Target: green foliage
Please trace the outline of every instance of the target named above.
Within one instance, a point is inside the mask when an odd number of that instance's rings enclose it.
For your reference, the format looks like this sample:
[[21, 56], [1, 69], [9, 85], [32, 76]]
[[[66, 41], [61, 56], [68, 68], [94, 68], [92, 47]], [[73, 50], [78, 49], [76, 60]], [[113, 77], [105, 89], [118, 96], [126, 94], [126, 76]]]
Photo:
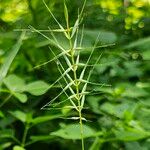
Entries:
[[23, 103], [27, 102], [27, 95], [23, 93], [26, 92], [27, 92], [33, 95], [38, 96], [43, 94], [48, 90], [50, 86], [46, 83], [43, 81], [37, 81], [26, 84], [24, 80], [19, 77], [15, 75], [10, 75], [6, 77], [3, 82], [8, 89], [9, 89], [11, 94], [16, 97], [19, 101]]
[[[80, 128], [78, 124], [72, 124], [65, 126], [57, 131], [55, 131], [49, 134], [52, 135], [56, 136], [66, 139], [79, 140], [80, 138]], [[85, 125], [83, 125], [84, 137], [85, 138], [87, 138], [91, 137], [96, 136], [96, 132], [91, 128]]]
[[11, 64], [13, 61], [19, 50], [22, 43], [22, 41], [25, 35], [25, 32], [23, 32], [20, 37], [17, 43], [16, 42], [16, 46], [15, 44], [12, 50], [9, 54], [5, 60], [5, 61], [2, 66], [0, 70], [0, 85], [3, 79], [7, 74]]
[[13, 147], [13, 150], [26, 150], [20, 146], [17, 146], [17, 145]]
[[[79, 117], [77, 111], [80, 108], [76, 102], [74, 80], [72, 70], [77, 70], [77, 82], [80, 83], [79, 90], [84, 96], [81, 100], [82, 107], [83, 135], [86, 150], [116, 150], [120, 149], [129, 150], [150, 150], [150, 100], [149, 67], [150, 53], [149, 49], [150, 45], [149, 12], [149, 2], [144, 0], [128, 1], [124, 3], [120, 0], [100, 0], [91, 1], [87, 0], [84, 11], [82, 9], [84, 1], [77, 1], [65, 0], [67, 1], [55, 0], [51, 1], [45, 0], [45, 4], [40, 0], [24, 0], [20, 1], [16, 0], [2, 0], [0, 3], [0, 93], [0, 150], [14, 149], [12, 150], [45, 149], [75, 150], [80, 148], [80, 127], [78, 123]], [[73, 47], [80, 53], [74, 53], [75, 63], [77, 65], [72, 66], [70, 49], [70, 45], [67, 41], [72, 39]], [[88, 64], [87, 60], [92, 50], [94, 44], [95, 49]], [[91, 69], [93, 72], [90, 79], [86, 80]], [[44, 104], [48, 104], [42, 111], [41, 108]], [[97, 35], [98, 37], [97, 42], [95, 42]], [[100, 59], [96, 62], [99, 55]]]

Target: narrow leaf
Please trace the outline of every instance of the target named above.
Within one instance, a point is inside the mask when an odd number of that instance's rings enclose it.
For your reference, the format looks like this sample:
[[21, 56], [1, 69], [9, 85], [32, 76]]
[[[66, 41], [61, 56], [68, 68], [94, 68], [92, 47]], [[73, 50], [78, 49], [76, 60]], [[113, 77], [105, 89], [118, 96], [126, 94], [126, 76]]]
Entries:
[[32, 122], [34, 125], [48, 121], [59, 118], [60, 117], [62, 116], [59, 114], [55, 114], [57, 115], [49, 115], [45, 116], [37, 117], [33, 119], [32, 118]]
[[72, 30], [71, 39], [73, 37], [76, 32], [77, 29], [79, 25], [79, 17], [76, 21]]
[[[43, 0], [43, 2], [50, 14], [58, 25], [59, 25], [60, 29], [65, 31], [65, 29], [63, 27], [58, 21], [55, 17], [53, 13], [52, 13], [50, 9], [47, 5], [45, 1]], [[69, 39], [69, 38], [66, 32], [64, 32], [65, 36]]]
[[69, 23], [68, 20], [68, 10], [66, 5], [64, 1], [64, 13], [67, 25], [67, 27]]
[[3, 65], [2, 66], [0, 70], [0, 85], [3, 79], [7, 74], [10, 67], [12, 63], [20, 48], [22, 44], [22, 41], [25, 35], [25, 31], [23, 32], [22, 33], [19, 38], [18, 42], [14, 46], [6, 58]]

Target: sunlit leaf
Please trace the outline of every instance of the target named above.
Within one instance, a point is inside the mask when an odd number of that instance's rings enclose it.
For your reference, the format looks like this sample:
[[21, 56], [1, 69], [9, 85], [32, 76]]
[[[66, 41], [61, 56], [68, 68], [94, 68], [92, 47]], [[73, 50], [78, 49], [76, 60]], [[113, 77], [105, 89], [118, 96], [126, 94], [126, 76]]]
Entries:
[[25, 82], [23, 79], [15, 75], [9, 75], [9, 76], [5, 78], [3, 82], [4, 82], [4, 83], [7, 87], [9, 89], [14, 92], [22, 92], [24, 90]]
[[14, 116], [16, 118], [23, 122], [26, 122], [26, 114], [24, 112], [17, 110], [15, 111], [10, 111], [10, 114]]
[[13, 94], [19, 101], [23, 103], [27, 102], [27, 98], [26, 94], [18, 93], [13, 93]]
[[13, 147], [13, 150], [26, 150], [22, 147], [17, 145]]
[[[51, 135], [53, 135], [66, 139], [75, 139], [73, 140], [77, 139], [81, 139], [80, 126], [79, 124], [73, 124], [69, 125], [65, 125], [67, 126], [63, 128], [51, 133]], [[84, 125], [83, 126], [83, 134], [84, 138], [86, 138], [94, 136], [96, 133], [93, 129], [88, 126]]]
[[45, 82], [43, 81], [37, 81], [30, 83], [26, 85], [25, 90], [26, 91], [33, 95], [37, 95], [35, 96], [41, 95], [45, 93], [46, 93], [50, 86]]

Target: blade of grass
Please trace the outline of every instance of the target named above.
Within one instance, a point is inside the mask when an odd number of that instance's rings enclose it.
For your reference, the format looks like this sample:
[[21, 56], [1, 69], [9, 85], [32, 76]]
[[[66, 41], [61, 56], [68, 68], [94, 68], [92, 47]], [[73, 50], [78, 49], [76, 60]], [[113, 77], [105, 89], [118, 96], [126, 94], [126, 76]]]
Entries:
[[[87, 76], [87, 80], [89, 83], [89, 80], [94, 69], [96, 64], [98, 63], [102, 55], [103, 54], [99, 55], [99, 56], [96, 61], [89, 73], [88, 78]], [[83, 108], [85, 99], [85, 95], [84, 95], [81, 100], [81, 108]], [[87, 85], [88, 83], [85, 83], [84, 88], [83, 86], [82, 92], [85, 92], [87, 88]]]
[[[66, 53], [66, 51], [59, 43], [56, 39], [55, 37], [54, 39], [54, 41], [44, 34], [30, 25], [29, 28], [33, 31], [38, 33], [44, 37], [48, 40], [55, 46], [65, 53], [67, 54], [69, 53]], [[56, 37], [54, 35], [52, 36]], [[50, 28], [50, 30], [51, 30], [51, 29]]]
[[[50, 14], [53, 18], [60, 28], [60, 29], [65, 31], [65, 29], [63, 27], [58, 21], [54, 15], [51, 11], [49, 7], [47, 5], [45, 1], [43, 0], [43, 2]], [[65, 32], [63, 32], [64, 34], [67, 38], [68, 39], [69, 39], [68, 34]]]
[[70, 86], [74, 84], [74, 82], [69, 83], [66, 87], [63, 88], [63, 89], [60, 93], [49, 102], [42, 107], [41, 109], [42, 109], [46, 106], [50, 106], [51, 104], [52, 103], [61, 95], [65, 92], [63, 91], [66, 91]]
[[97, 38], [91, 52], [89, 56], [83, 69], [81, 73], [79, 78], [80, 80], [83, 79], [85, 72], [85, 71], [90, 60], [95, 49], [96, 45], [97, 45], [100, 34], [98, 34]]
[[[58, 67], [58, 70], [59, 70], [60, 74], [62, 75], [63, 74], [63, 72], [65, 72], [65, 70], [62, 64], [61, 63], [58, 58], [57, 58], [57, 62], [56, 63]], [[69, 74], [66, 74], [67, 78], [70, 80], [70, 82], [73, 82], [73, 81]], [[57, 57], [53, 50], [49, 47], [54, 56], [54, 57]], [[69, 84], [69, 82], [66, 79], [65, 77], [63, 77], [64, 81], [66, 82], [66, 84]], [[75, 94], [71, 87], [70, 87], [69, 88], [72, 94]], [[62, 68], [62, 71], [61, 70], [60, 67]], [[59, 67], [59, 66], [61, 66]], [[62, 71], [64, 71], [62, 72]], [[57, 62], [58, 62], [58, 63]]]
[[[59, 60], [59, 59], [56, 60], [59, 62], [57, 63], [56, 61], [56, 63], [58, 67], [58, 69], [62, 76], [62, 74], [63, 74], [61, 70], [60, 67], [62, 68], [63, 71], [65, 71], [64, 67], [63, 66]], [[73, 106], [73, 108], [74, 106], [77, 111], [77, 108], [74, 102], [70, 99], [68, 93], [67, 95], [66, 91], [64, 91], [63, 86], [60, 84], [62, 87], [62, 89], [68, 98]], [[70, 82], [74, 82], [73, 81], [69, 74], [67, 74], [65, 75], [69, 78]], [[72, 88], [70, 86], [69, 88], [70, 92], [73, 94], [75, 94]], [[65, 79], [67, 78], [63, 77], [64, 80], [67, 85], [70, 83]], [[50, 47], [50, 49], [55, 57], [56, 57], [56, 55], [52, 49]], [[58, 64], [59, 63], [59, 65], [58, 65]], [[60, 65], [60, 66], [59, 68], [59, 66]]]
[[23, 32], [22, 33], [19, 38], [17, 42], [12, 49], [12, 51], [10, 51], [10, 52], [6, 58], [0, 70], [0, 86], [2, 82], [2, 81], [5, 77], [6, 76], [11, 65], [14, 59], [19, 51], [22, 44], [22, 42], [25, 36], [25, 31]]
[[59, 54], [52, 59], [43, 63], [36, 66], [33, 68], [38, 68], [42, 66], [46, 65], [51, 62], [56, 60], [61, 57], [67, 53], [69, 52], [66, 51], [64, 52], [63, 52]]

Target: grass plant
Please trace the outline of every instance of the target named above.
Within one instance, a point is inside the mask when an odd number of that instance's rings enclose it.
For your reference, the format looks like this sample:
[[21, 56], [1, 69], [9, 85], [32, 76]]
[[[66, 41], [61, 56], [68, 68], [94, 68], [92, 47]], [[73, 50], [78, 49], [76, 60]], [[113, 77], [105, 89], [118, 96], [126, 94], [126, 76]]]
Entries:
[[[105, 84], [96, 83], [90, 82], [90, 78], [95, 66], [98, 64], [102, 54], [99, 55], [94, 64], [90, 65], [90, 62], [92, 58], [95, 49], [99, 48], [102, 46], [97, 46], [99, 39], [99, 35], [98, 35], [96, 40], [94, 46], [90, 48], [88, 47], [83, 47], [82, 44], [84, 37], [84, 25], [79, 35], [79, 27], [82, 21], [84, 8], [85, 8], [86, 0], [85, 0], [82, 7], [81, 11], [79, 11], [78, 16], [73, 26], [71, 28], [69, 21], [69, 16], [67, 7], [65, 3], [64, 4], [64, 11], [66, 23], [66, 27], [63, 27], [56, 18], [50, 9], [44, 1], [43, 2], [45, 6], [59, 27], [58, 29], [51, 29], [49, 26], [48, 30], [38, 30], [31, 26], [29, 26], [32, 32], [36, 32], [40, 34], [48, 40], [50, 41], [50, 43], [60, 50], [60, 53], [58, 54], [54, 51], [52, 47], [49, 47], [49, 48], [51, 52], [54, 56], [52, 59], [36, 66], [33, 68], [38, 68], [51, 62], [54, 61], [56, 62], [58, 70], [60, 73], [60, 77], [52, 84], [50, 88], [51, 88], [56, 84], [58, 83], [62, 89], [62, 90], [57, 96], [52, 99], [48, 103], [44, 105], [41, 109], [51, 109], [52, 106], [55, 107], [64, 102], [68, 101], [71, 103], [65, 107], [74, 110], [78, 113], [78, 116], [71, 117], [71, 119], [79, 120], [82, 150], [84, 150], [84, 136], [83, 121], [86, 121], [86, 118], [84, 118], [82, 112], [84, 108], [85, 101], [86, 95], [87, 95], [93, 92], [89, 91], [87, 87], [92, 84], [100, 86], [104, 86]], [[55, 35], [56, 33], [63, 34], [68, 44], [68, 48], [64, 48]], [[91, 51], [85, 63], [81, 63], [80, 59], [81, 53], [82, 51], [87, 50], [87, 49]], [[54, 102], [63, 94], [65, 94], [67, 98], [63, 101], [56, 103]], [[51, 38], [45, 34], [45, 32], [49, 32], [51, 37]], [[88, 71], [88, 76], [87, 74]]]

